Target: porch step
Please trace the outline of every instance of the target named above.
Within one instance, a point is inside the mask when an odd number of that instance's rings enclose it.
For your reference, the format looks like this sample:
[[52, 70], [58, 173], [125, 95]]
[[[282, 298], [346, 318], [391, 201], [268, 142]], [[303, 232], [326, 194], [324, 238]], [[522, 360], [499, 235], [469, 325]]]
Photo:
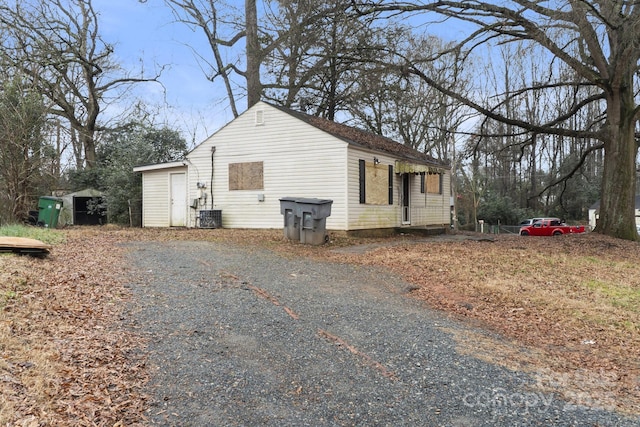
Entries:
[[420, 226], [416, 227], [395, 227], [394, 229], [396, 234], [406, 234], [424, 236], [430, 236], [446, 234], [448, 228], [445, 226]]

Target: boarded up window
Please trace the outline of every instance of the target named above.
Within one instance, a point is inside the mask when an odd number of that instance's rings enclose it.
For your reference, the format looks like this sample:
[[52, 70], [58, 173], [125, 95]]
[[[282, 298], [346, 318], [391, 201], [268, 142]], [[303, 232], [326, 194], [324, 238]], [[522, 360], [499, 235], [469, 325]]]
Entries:
[[427, 193], [432, 194], [442, 194], [442, 174], [435, 174], [431, 173], [426, 175], [426, 181]]
[[365, 180], [366, 184], [366, 203], [376, 205], [387, 205], [389, 202], [389, 179], [388, 166], [379, 164], [367, 163], [366, 166], [366, 176]]
[[393, 165], [386, 166], [381, 164], [367, 163], [362, 158], [359, 162], [359, 202], [363, 204], [386, 205], [393, 205], [393, 188], [394, 170]]
[[249, 162], [245, 163], [233, 163], [229, 164], [229, 190], [261, 190], [264, 188], [263, 177], [263, 162]]

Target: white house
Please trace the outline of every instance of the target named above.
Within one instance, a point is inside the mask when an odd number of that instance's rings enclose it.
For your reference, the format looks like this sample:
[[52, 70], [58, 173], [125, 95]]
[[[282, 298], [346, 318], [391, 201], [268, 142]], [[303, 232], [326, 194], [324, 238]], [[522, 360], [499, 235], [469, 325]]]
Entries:
[[429, 156], [386, 138], [374, 134], [263, 102], [259, 102], [192, 150], [183, 161], [136, 167], [133, 171], [143, 173], [143, 227], [200, 226], [201, 212], [219, 212], [224, 228], [283, 228], [283, 217], [280, 210], [280, 198], [291, 197], [329, 199], [333, 201], [330, 215], [326, 221], [326, 229], [347, 231], [418, 226], [448, 227], [450, 222], [450, 168]]
[[[589, 209], [589, 225], [592, 230], [596, 227], [597, 221], [599, 217], [600, 204], [600, 200], [596, 201]], [[640, 233], [640, 195], [635, 195], [635, 210], [636, 226]]]

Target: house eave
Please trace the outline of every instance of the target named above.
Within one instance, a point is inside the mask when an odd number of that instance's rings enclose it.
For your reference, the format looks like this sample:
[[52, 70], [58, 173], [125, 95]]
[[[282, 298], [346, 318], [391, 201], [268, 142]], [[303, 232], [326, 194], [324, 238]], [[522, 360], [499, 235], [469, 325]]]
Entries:
[[427, 164], [404, 160], [396, 160], [395, 162], [394, 171], [399, 174], [408, 173], [427, 173], [444, 174], [449, 168], [442, 166], [438, 166], [431, 164]]
[[180, 161], [176, 161], [178, 162], [173, 162], [157, 164], [134, 167], [133, 170], [135, 172], [143, 172], [155, 170], [159, 170], [175, 168], [187, 166], [186, 162]]

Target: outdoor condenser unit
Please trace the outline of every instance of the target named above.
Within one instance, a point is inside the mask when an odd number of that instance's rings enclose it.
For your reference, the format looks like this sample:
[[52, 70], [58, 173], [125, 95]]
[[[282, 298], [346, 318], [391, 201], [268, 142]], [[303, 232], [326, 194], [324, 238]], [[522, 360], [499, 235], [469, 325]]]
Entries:
[[222, 228], [222, 210], [199, 210], [199, 228]]

